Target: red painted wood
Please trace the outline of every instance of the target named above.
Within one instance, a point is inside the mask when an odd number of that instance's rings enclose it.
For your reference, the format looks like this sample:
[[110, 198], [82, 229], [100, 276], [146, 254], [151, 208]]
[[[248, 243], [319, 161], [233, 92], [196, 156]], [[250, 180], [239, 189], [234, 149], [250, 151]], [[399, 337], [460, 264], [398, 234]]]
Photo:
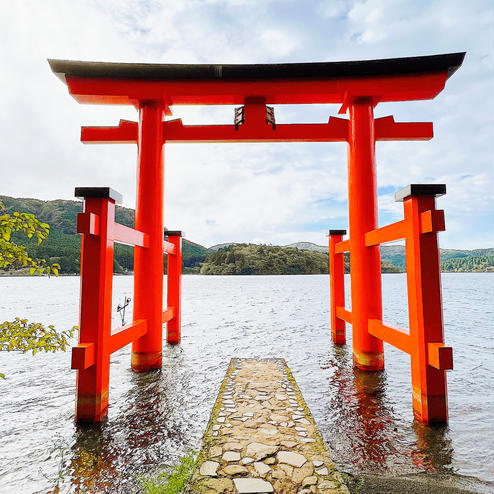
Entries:
[[167, 240], [174, 245], [174, 253], [168, 255], [167, 262], [167, 304], [169, 308], [173, 308], [173, 318], [168, 321], [167, 326], [167, 343], [172, 344], [179, 344], [181, 337], [181, 287], [182, 265], [182, 239], [180, 235], [170, 235]]
[[338, 254], [351, 251], [350, 250], [350, 241], [348, 240], [344, 240], [346, 241], [342, 241], [335, 243], [335, 254]]
[[446, 346], [442, 343], [428, 343], [428, 364], [437, 369], [442, 370], [449, 370], [453, 369], [453, 357], [452, 348]]
[[363, 370], [373, 371], [382, 370], [384, 366], [383, 349], [383, 342], [368, 333], [368, 319], [382, 319], [381, 294], [381, 272], [379, 246], [367, 247], [365, 241], [366, 233], [378, 227], [374, 128], [373, 107], [369, 98], [349, 105], [351, 128], [348, 149], [348, 188], [350, 243], [353, 354], [354, 365]]
[[263, 95], [267, 104], [300, 104], [323, 103], [342, 104], [346, 92], [351, 100], [363, 96], [373, 97], [373, 102], [420, 100], [433, 98], [443, 90], [448, 76], [447, 71], [428, 74], [381, 76], [361, 78], [347, 78], [263, 80], [244, 80], [160, 81], [66, 76], [66, 81], [70, 94], [80, 103], [139, 105], [138, 101], [153, 100], [163, 100], [169, 105], [240, 105], [245, 103], [246, 98], [255, 95]]
[[[410, 230], [406, 240], [406, 258], [410, 335], [413, 346], [411, 358], [414, 416], [420, 421], [426, 423], [445, 423], [448, 419], [446, 370], [429, 365], [430, 360], [429, 356], [430, 344], [441, 344], [444, 338], [443, 331], [439, 254], [436, 231], [422, 233], [422, 214], [427, 211], [435, 211], [435, 195], [408, 196], [404, 201], [404, 213], [410, 224]], [[432, 361], [439, 364], [439, 356], [435, 358], [431, 356]]]
[[336, 307], [336, 313], [337, 317], [350, 324], [352, 323], [352, 315], [351, 311], [345, 310], [347, 309], [343, 306], [340, 306]]
[[376, 319], [369, 319], [368, 326], [369, 333], [383, 341], [390, 344], [406, 353], [411, 353], [413, 349], [409, 335], [400, 328], [385, 324], [381, 321]]
[[147, 321], [143, 320], [136, 320], [131, 323], [121, 327], [111, 332], [110, 347], [112, 353], [120, 349], [141, 337], [146, 334], [147, 330]]
[[85, 368], [93, 359], [86, 360], [77, 372], [76, 422], [100, 422], [107, 416], [110, 354], [112, 286], [113, 268], [113, 239], [108, 235], [109, 225], [113, 225], [115, 212], [115, 204], [113, 200], [101, 198], [86, 198], [84, 208], [84, 218], [89, 218], [93, 215], [99, 218], [99, 235], [85, 233], [82, 238], [81, 273], [81, 292], [79, 344], [94, 344], [94, 365]]
[[370, 231], [365, 234], [365, 245], [369, 247], [378, 245], [383, 243], [390, 242], [405, 238], [408, 226], [405, 220], [403, 220], [398, 222]]
[[[169, 120], [163, 123], [163, 142], [174, 143], [191, 143], [208, 142], [212, 143], [233, 142], [336, 142], [348, 140], [349, 120], [335, 117], [330, 117], [327, 124], [277, 124], [275, 129], [265, 122], [265, 116], [258, 114], [236, 129], [234, 125], [183, 125], [181, 119]], [[376, 124], [375, 140], [429, 140], [432, 136], [432, 123], [425, 122], [401, 123], [395, 123], [392, 116], [374, 120]], [[81, 141], [85, 143], [136, 143], [138, 138], [138, 123], [121, 120], [118, 127], [81, 127]]]
[[94, 343], [80, 343], [72, 348], [72, 355], [71, 368], [76, 370], [79, 369], [86, 369], [94, 365], [95, 361], [95, 347]]
[[173, 307], [168, 307], [163, 313], [163, 323], [166, 323], [175, 317], [175, 308]]
[[115, 222], [113, 226], [113, 235], [114, 241], [122, 244], [131, 245], [139, 247], [143, 247], [147, 248], [149, 245], [149, 235], [140, 231], [133, 229]]
[[77, 233], [81, 233], [93, 235], [99, 235], [100, 228], [99, 221], [99, 216], [92, 213], [78, 213], [76, 222], [77, 220], [76, 229]]
[[175, 247], [175, 246], [172, 242], [164, 241], [163, 242], [163, 251], [168, 254], [174, 254], [176, 250]]
[[338, 317], [337, 310], [337, 306], [344, 306], [345, 302], [344, 283], [344, 255], [341, 253], [337, 254], [335, 249], [336, 245], [341, 245], [342, 235], [329, 234], [329, 260], [330, 282], [330, 298], [331, 320], [331, 331], [333, 344], [342, 344], [346, 343], [345, 324], [344, 320]]
[[132, 367], [135, 371], [142, 372], [161, 367], [162, 360], [163, 306], [163, 197], [164, 190], [163, 145], [161, 137], [162, 128], [161, 124], [164, 116], [164, 103], [148, 100], [140, 105], [138, 170], [135, 227], [149, 236], [149, 248], [135, 247], [134, 252], [134, 320], [146, 320], [148, 325], [147, 333], [132, 344]]
[[375, 139], [378, 140], [390, 141], [399, 140], [430, 140], [433, 136], [433, 126], [432, 122], [407, 122], [399, 123], [395, 122], [393, 116], [389, 116], [378, 119], [375, 119]]

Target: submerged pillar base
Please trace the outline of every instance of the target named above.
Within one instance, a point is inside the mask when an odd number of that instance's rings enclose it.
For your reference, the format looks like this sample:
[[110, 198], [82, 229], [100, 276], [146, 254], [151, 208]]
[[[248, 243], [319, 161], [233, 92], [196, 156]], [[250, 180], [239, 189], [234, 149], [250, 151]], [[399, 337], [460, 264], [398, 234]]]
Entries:
[[98, 394], [77, 394], [76, 411], [76, 415], [75, 419], [76, 423], [95, 423], [104, 421], [107, 417], [108, 413], [108, 389]]
[[418, 388], [414, 386], [413, 389], [413, 411], [415, 419], [425, 424], [446, 424], [448, 421], [447, 393], [439, 395], [428, 395], [424, 393]]
[[161, 368], [162, 364], [162, 353], [160, 352], [149, 353], [141, 352], [132, 352], [132, 369], [137, 372], [146, 372], [155, 369]]
[[354, 366], [364, 371], [380, 371], [384, 369], [384, 354], [380, 352], [358, 352], [354, 351], [353, 358]]

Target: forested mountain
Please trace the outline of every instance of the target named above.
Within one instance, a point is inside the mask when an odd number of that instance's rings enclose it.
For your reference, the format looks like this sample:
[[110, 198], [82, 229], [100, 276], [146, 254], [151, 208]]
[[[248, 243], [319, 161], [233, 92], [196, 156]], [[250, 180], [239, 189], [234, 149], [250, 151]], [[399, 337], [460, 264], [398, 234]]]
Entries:
[[[321, 246], [308, 242], [301, 242], [282, 247], [262, 245], [225, 243], [216, 245], [208, 249], [184, 238], [183, 245], [183, 273], [220, 274], [277, 274], [328, 273], [328, 246]], [[48, 201], [0, 196], [5, 208], [4, 214], [15, 211], [33, 213], [42, 221], [50, 224], [50, 236], [38, 246], [36, 241], [19, 234], [13, 235], [13, 240], [27, 247], [32, 258], [44, 258], [49, 263], [59, 263], [63, 274], [77, 274], [80, 269], [80, 236], [76, 232], [76, 216], [82, 209], [82, 202], [71, 200], [56, 200]], [[441, 267], [443, 271], [456, 272], [467, 272], [494, 271], [494, 249], [462, 250], [441, 249]], [[396, 272], [405, 270], [405, 249], [402, 245], [381, 246], [381, 263], [383, 272]], [[114, 271], [118, 273], [132, 272], [133, 267], [133, 248], [115, 243]], [[116, 221], [130, 227], [134, 227], [134, 210], [117, 206], [116, 211]], [[348, 254], [345, 254], [345, 265], [348, 272]]]
[[[34, 199], [14, 198], [0, 195], [0, 200], [5, 206], [4, 214], [16, 211], [32, 213], [40, 220], [50, 225], [50, 233], [47, 239], [38, 246], [34, 239], [28, 239], [24, 236], [19, 234], [12, 235], [15, 242], [26, 246], [31, 257], [45, 259], [50, 263], [58, 262], [61, 267], [61, 273], [68, 274], [75, 274], [80, 272], [80, 235], [76, 233], [76, 218], [78, 213], [82, 211], [82, 201], [60, 200], [45, 201]], [[198, 272], [201, 264], [209, 250], [203, 246], [183, 239], [183, 260], [184, 272]], [[124, 273], [133, 269], [133, 250], [130, 246], [115, 244], [114, 269], [115, 273]], [[116, 221], [129, 227], [134, 227], [134, 210], [116, 206]]]

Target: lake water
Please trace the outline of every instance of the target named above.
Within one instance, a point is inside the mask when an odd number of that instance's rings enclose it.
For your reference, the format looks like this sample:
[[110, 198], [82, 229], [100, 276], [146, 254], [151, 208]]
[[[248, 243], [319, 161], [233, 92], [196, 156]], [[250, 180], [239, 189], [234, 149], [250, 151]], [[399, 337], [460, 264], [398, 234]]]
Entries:
[[[426, 427], [413, 420], [409, 356], [385, 344], [385, 372], [367, 375], [352, 369], [351, 328], [347, 326], [348, 344], [338, 348], [329, 341], [329, 276], [244, 276], [228, 277], [184, 276], [182, 344], [174, 347], [165, 345], [163, 370], [139, 375], [130, 371], [130, 346], [112, 355], [111, 363], [109, 419], [104, 425], [78, 428], [74, 424], [75, 371], [70, 371], [70, 352], [33, 356], [0, 352], [0, 369], [8, 378], [0, 383], [0, 492], [47, 493], [60, 481], [61, 492], [137, 492], [139, 475], [155, 471], [157, 467], [174, 462], [189, 449], [197, 451], [220, 385], [231, 357], [285, 357], [341, 472], [394, 476], [422, 472], [466, 481], [478, 492], [494, 492], [494, 392], [493, 326], [494, 274], [442, 274], [446, 343], [454, 348], [454, 370], [448, 373], [450, 424], [446, 427]], [[0, 321], [20, 316], [66, 328], [78, 323], [79, 277], [50, 278], [0, 278]], [[384, 321], [407, 328], [406, 281], [403, 274], [383, 275]], [[133, 277], [114, 277], [114, 308], [128, 296], [132, 297]], [[114, 327], [120, 326], [119, 315], [114, 311]]]

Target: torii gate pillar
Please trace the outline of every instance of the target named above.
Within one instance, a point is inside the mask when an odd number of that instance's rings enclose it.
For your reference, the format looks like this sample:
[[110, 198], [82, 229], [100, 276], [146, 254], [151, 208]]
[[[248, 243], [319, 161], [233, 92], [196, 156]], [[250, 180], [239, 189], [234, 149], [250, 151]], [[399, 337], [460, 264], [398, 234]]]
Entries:
[[163, 291], [163, 240], [164, 222], [163, 218], [164, 178], [162, 126], [164, 115], [164, 105], [162, 101], [145, 101], [139, 103], [138, 159], [135, 228], [149, 235], [149, 248], [136, 247], [134, 258], [134, 320], [147, 320], [148, 330], [146, 334], [132, 343], [132, 369], [141, 372], [160, 368], [162, 364]]
[[380, 260], [379, 246], [365, 247], [365, 233], [378, 228], [377, 189], [375, 155], [375, 138], [372, 98], [360, 98], [349, 105], [350, 121], [348, 148], [348, 171], [350, 251], [352, 317], [353, 355], [354, 364], [360, 369], [370, 371], [382, 370], [384, 366], [382, 341], [370, 334], [367, 327], [369, 319], [382, 319]]

